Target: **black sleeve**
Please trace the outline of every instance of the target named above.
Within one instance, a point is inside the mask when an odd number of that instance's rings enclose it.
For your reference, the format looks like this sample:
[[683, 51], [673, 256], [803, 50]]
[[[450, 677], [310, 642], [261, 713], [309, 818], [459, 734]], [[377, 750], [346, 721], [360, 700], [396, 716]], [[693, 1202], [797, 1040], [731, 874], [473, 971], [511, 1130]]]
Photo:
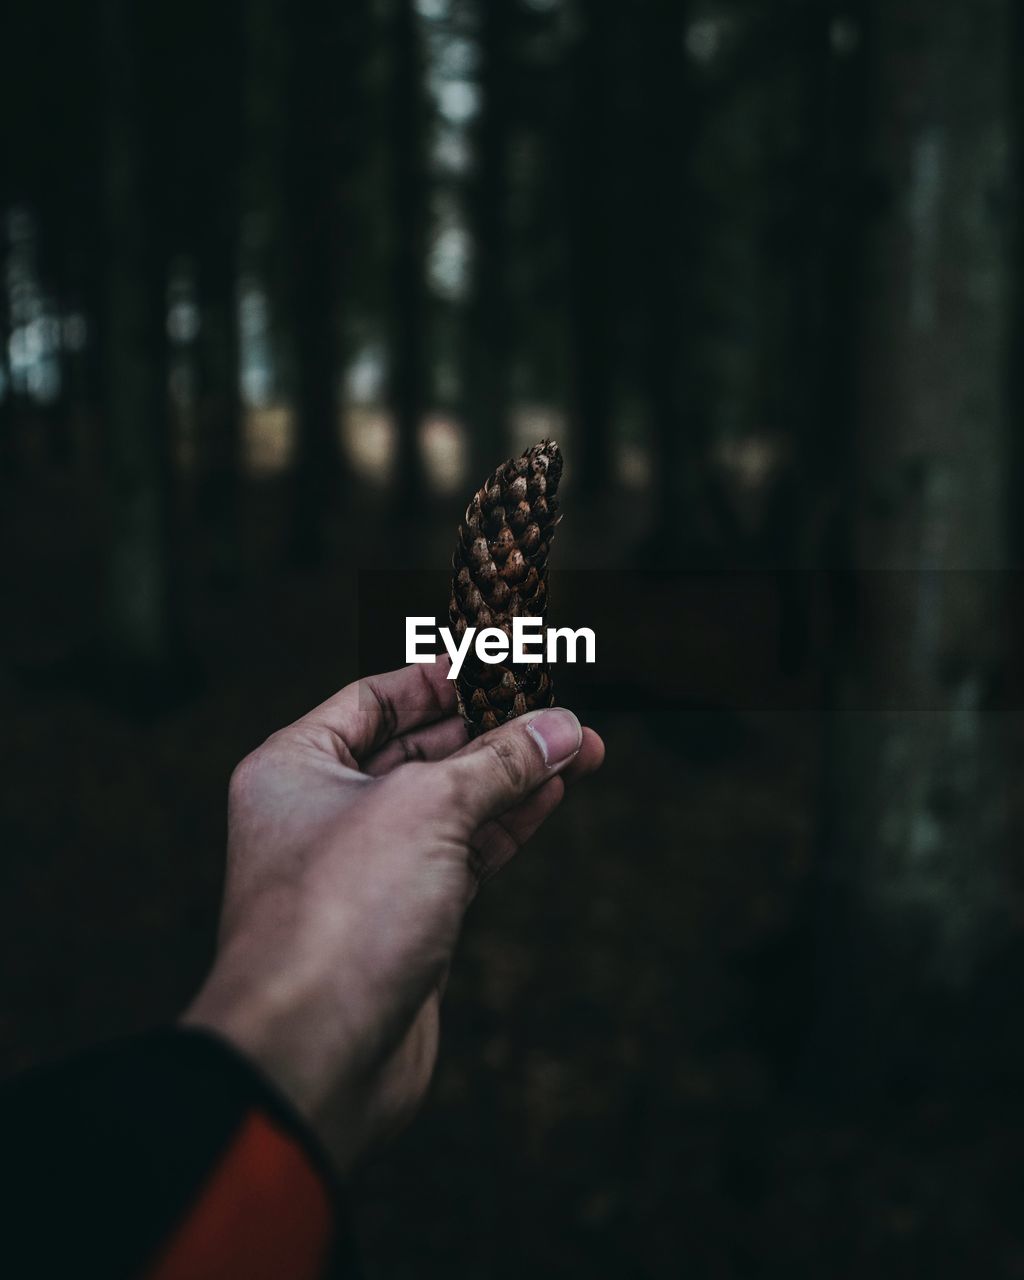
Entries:
[[345, 1280], [357, 1274], [337, 1184], [312, 1135], [279, 1094], [246, 1059], [213, 1035], [193, 1029], [166, 1029], [108, 1046], [60, 1063], [34, 1069], [0, 1087], [2, 1155], [0, 1270], [13, 1277], [94, 1276], [171, 1280], [236, 1279]]

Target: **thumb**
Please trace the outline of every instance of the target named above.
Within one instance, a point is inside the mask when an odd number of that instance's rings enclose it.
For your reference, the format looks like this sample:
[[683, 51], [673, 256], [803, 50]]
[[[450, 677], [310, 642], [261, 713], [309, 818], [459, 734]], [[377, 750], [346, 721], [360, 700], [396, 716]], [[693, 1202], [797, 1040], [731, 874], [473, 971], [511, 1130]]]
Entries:
[[460, 800], [460, 807], [472, 829], [510, 809], [528, 796], [547, 779], [562, 770], [578, 754], [582, 741], [582, 727], [576, 716], [565, 708], [549, 708], [522, 716], [481, 736], [437, 766], [449, 774]]

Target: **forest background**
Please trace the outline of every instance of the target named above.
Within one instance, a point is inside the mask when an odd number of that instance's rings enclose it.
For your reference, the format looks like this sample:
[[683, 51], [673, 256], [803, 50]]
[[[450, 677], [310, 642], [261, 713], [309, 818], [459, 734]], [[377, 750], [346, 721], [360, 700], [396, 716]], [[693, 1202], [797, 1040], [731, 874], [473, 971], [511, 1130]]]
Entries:
[[599, 668], [559, 687], [608, 740], [606, 771], [473, 908], [449, 992], [443, 1056], [427, 1113], [360, 1182], [354, 1214], [370, 1280], [430, 1276], [1024, 1276], [1015, 1175], [1022, 1139], [1021, 698], [1019, 276], [1022, 18], [1010, 0], [292, 0], [8, 1], [0, 18], [0, 433], [2, 782], [0, 786], [0, 1063], [7, 1069], [172, 1017], [193, 992], [213, 947], [229, 769], [265, 735], [350, 679], [400, 659], [403, 615], [446, 608], [444, 572], [465, 498], [499, 461], [545, 435], [558, 438], [568, 458], [551, 621], [598, 630]]

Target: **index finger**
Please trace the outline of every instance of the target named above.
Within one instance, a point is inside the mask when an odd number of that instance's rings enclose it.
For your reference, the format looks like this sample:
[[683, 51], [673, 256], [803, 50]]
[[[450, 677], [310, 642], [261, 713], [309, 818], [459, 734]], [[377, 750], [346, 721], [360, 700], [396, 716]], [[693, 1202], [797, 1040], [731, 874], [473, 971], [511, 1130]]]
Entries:
[[383, 674], [366, 677], [347, 686], [308, 713], [300, 722], [324, 725], [340, 738], [357, 760], [379, 748], [395, 736], [451, 715], [456, 705], [454, 682], [447, 679], [450, 661], [446, 655], [431, 663], [416, 664]]

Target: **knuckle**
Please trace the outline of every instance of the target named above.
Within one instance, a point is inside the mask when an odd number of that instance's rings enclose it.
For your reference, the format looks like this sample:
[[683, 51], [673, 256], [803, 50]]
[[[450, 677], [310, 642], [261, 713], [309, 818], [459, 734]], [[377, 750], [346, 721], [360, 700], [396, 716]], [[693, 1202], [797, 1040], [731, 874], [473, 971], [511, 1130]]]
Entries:
[[491, 753], [491, 765], [504, 779], [512, 789], [519, 790], [527, 783], [530, 774], [529, 763], [523, 750], [519, 735], [507, 734], [488, 742], [485, 749]]
[[260, 772], [262, 765], [262, 758], [260, 754], [260, 749], [256, 749], [243, 758], [233, 769], [229, 782], [229, 796], [233, 798], [239, 798], [250, 790], [256, 776]]
[[439, 809], [445, 811], [457, 804], [462, 793], [458, 780], [448, 768], [432, 768], [428, 763], [419, 767], [429, 774], [428, 783], [432, 799]]
[[390, 739], [396, 734], [399, 720], [398, 711], [392, 698], [371, 679], [367, 679], [359, 683], [360, 689], [370, 696], [379, 718], [378, 739], [383, 742]]
[[422, 745], [411, 735], [405, 734], [393, 739], [402, 755], [403, 761], [406, 764], [424, 761], [425, 757]]
[[416, 767], [422, 771], [424, 790], [430, 804], [435, 812], [445, 813], [460, 805], [464, 797], [464, 789], [461, 778], [457, 771], [445, 763], [433, 764], [428, 763]]

